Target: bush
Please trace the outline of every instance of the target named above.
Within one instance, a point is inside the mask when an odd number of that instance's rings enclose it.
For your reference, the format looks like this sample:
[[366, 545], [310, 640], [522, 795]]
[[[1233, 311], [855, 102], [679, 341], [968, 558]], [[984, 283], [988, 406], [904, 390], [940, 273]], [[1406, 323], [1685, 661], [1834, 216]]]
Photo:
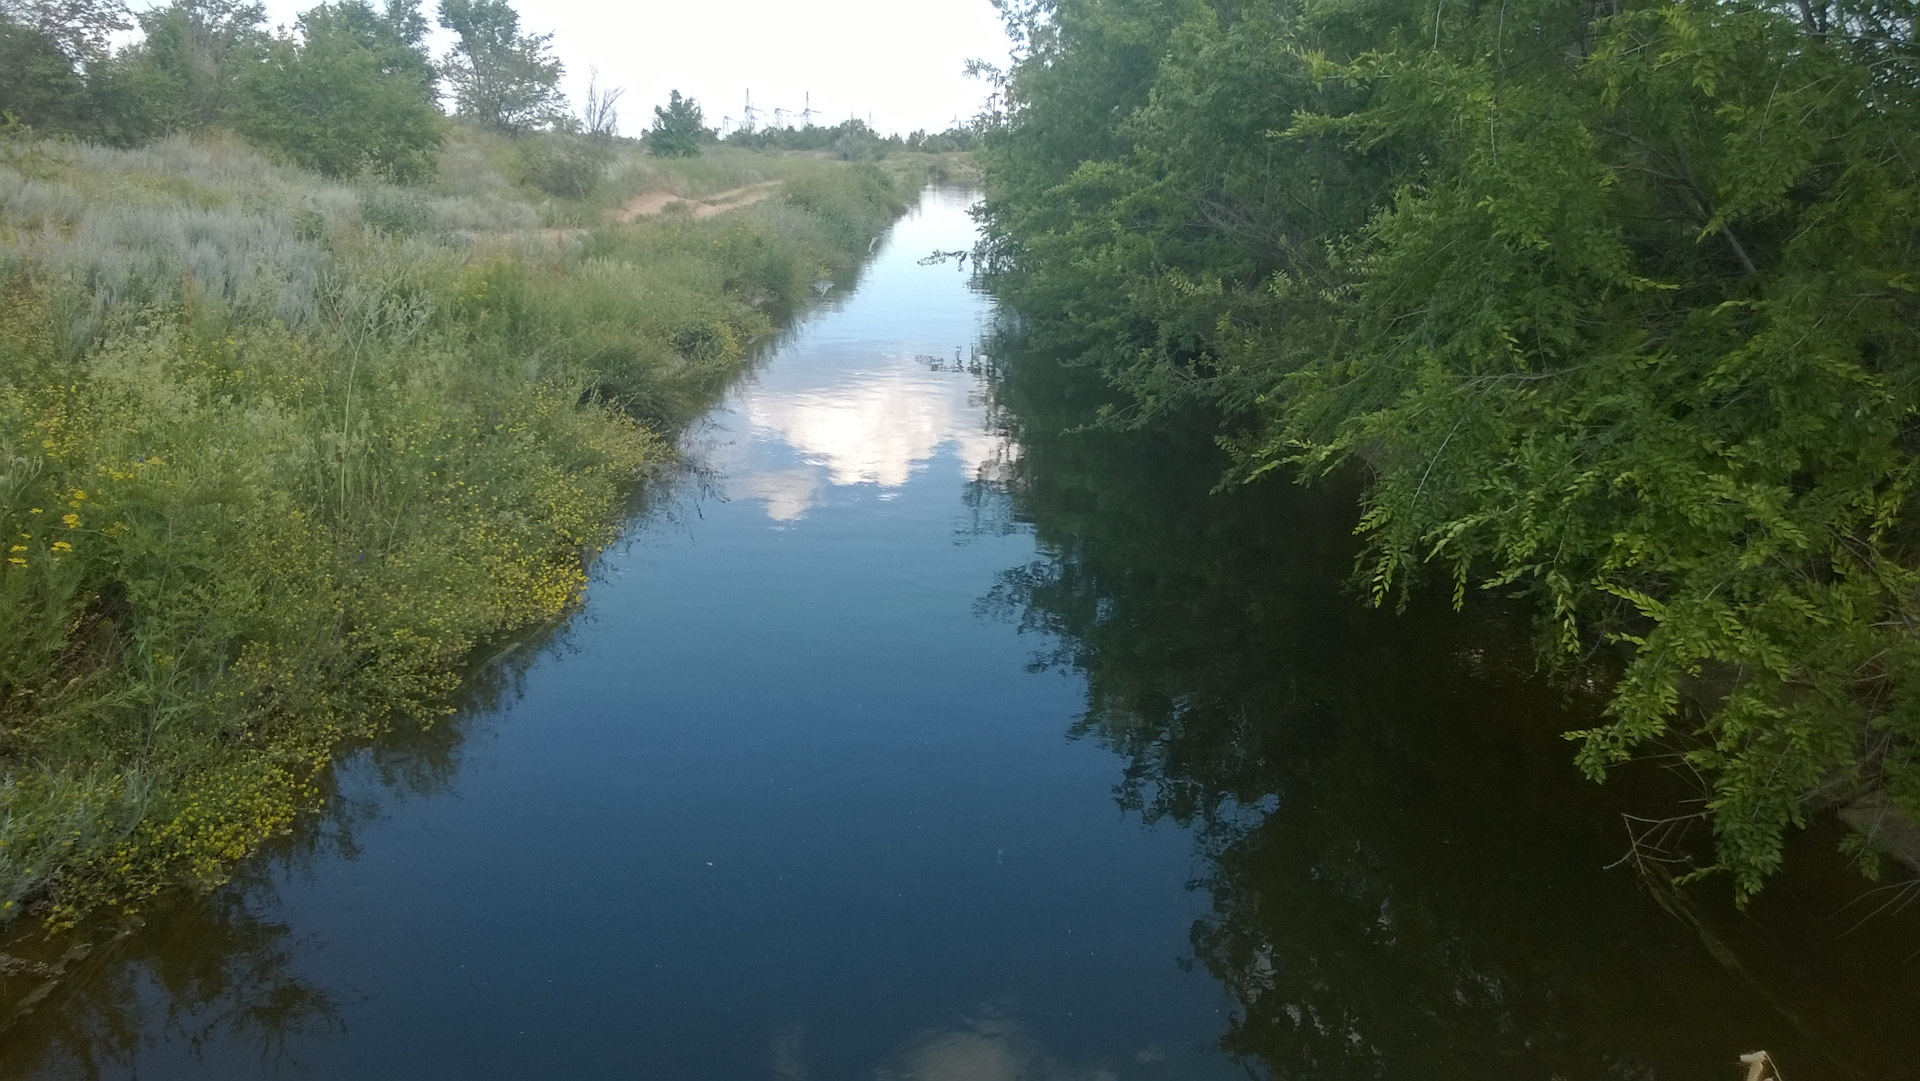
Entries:
[[345, 3], [312, 9], [299, 19], [300, 39], [279, 38], [267, 50], [264, 62], [248, 70], [241, 130], [261, 144], [278, 149], [299, 164], [333, 177], [352, 177], [368, 172], [394, 182], [417, 182], [433, 175], [442, 138], [442, 120], [434, 104], [431, 79], [425, 74], [424, 60], [395, 29], [362, 4]]
[[[360, 195], [360, 211], [363, 224], [373, 231], [392, 237], [405, 237], [435, 233], [439, 227], [438, 215], [425, 199], [414, 193], [370, 185]], [[302, 218], [295, 221], [296, 233], [303, 227], [310, 230], [314, 227], [311, 219]]]
[[613, 156], [605, 145], [588, 138], [568, 135], [552, 135], [541, 137], [529, 137], [521, 144], [518, 166], [519, 180], [555, 198], [579, 200], [587, 198], [600, 185]]

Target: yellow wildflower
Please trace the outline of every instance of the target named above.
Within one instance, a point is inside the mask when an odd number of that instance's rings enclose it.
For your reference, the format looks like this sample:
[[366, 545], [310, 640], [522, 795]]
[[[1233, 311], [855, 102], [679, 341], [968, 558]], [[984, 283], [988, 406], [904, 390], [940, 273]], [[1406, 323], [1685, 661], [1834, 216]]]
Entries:
[[77, 514], [71, 512], [62, 516], [61, 521], [70, 529], [79, 527], [82, 521]]
[[58, 552], [72, 551], [72, 547], [70, 543], [65, 541], [56, 541], [51, 546], [51, 550]]

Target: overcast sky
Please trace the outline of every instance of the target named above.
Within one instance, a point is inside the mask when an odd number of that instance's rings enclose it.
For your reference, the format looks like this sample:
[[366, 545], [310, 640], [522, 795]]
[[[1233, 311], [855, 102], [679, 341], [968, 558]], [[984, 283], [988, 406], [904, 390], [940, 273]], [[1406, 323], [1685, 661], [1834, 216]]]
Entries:
[[[739, 120], [748, 90], [767, 124], [775, 107], [799, 111], [810, 90], [817, 123], [835, 124], [854, 114], [882, 131], [940, 130], [977, 112], [987, 89], [961, 72], [969, 57], [1003, 64], [1009, 46], [989, 0], [682, 0], [674, 3], [597, 0], [515, 0], [523, 32], [553, 33], [552, 48], [567, 67], [563, 86], [578, 113], [591, 67], [598, 69], [602, 83], [627, 87], [620, 109], [623, 134], [640, 135], [651, 121], [651, 109], [676, 89], [699, 100], [712, 127], [728, 116]], [[289, 25], [317, 0], [266, 0], [271, 25]], [[435, 56], [445, 51], [446, 34], [436, 29]], [[432, 20], [439, 0], [422, 0], [422, 9]]]

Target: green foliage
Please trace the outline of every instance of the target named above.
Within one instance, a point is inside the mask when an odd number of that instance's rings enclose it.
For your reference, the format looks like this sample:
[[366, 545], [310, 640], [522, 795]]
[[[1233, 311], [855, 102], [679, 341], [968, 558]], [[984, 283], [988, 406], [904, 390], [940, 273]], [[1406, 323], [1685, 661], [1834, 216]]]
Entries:
[[[431, 236], [441, 232], [441, 223], [433, 205], [414, 191], [398, 190], [375, 185], [360, 192], [359, 207], [361, 223], [369, 230], [387, 237]], [[310, 212], [305, 218], [294, 223], [297, 234], [305, 233], [308, 240], [325, 240], [328, 234], [328, 224], [323, 216]]]
[[939, 154], [972, 151], [978, 144], [978, 133], [973, 127], [959, 126], [935, 134], [919, 129], [907, 135], [881, 135], [861, 119], [849, 119], [838, 124], [826, 126], [811, 124], [801, 127], [768, 126], [754, 129], [738, 128], [728, 133], [723, 140], [728, 145], [759, 149], [830, 151], [843, 160], [879, 159], [897, 151]]
[[703, 408], [779, 311], [803, 300], [816, 277], [853, 263], [902, 202], [912, 178], [799, 162], [811, 211], [776, 200], [710, 219], [670, 218], [604, 227], [579, 241], [555, 243], [530, 207], [501, 197], [512, 182], [472, 163], [499, 138], [457, 132], [440, 188], [342, 187], [265, 160], [234, 141], [169, 140], [136, 152], [66, 144], [0, 161], [0, 535], [0, 867], [0, 923], [37, 903], [57, 921], [138, 908], [161, 890], [215, 885], [246, 852], [316, 806], [318, 772], [343, 744], [443, 716], [477, 646], [553, 620], [578, 601], [592, 554], [612, 539], [637, 469], [670, 453], [664, 435]]
[[1552, 653], [1570, 659], [1610, 642], [1627, 656], [1606, 725], [1578, 733], [1580, 765], [1594, 777], [1648, 748], [1671, 749], [1701, 778], [1721, 868], [1748, 894], [1780, 863], [1782, 835], [1827, 799], [1882, 786], [1919, 811], [1920, 657], [1913, 501], [1920, 356], [1915, 327], [1916, 75], [1910, 13], [1897, 5], [1781, 10], [1754, 4], [1471, 3], [1437, 8], [1395, 0], [1291, 5], [1072, 0], [1012, 11], [1026, 53], [1005, 79], [1006, 111], [984, 150], [993, 185], [983, 259], [1047, 335], [1084, 353], [1132, 393], [1134, 417], [1203, 403], [1222, 419], [1239, 481], [1286, 466], [1315, 475], [1359, 465], [1367, 471], [1364, 578], [1380, 603], [1436, 572], [1459, 599], [1470, 585], [1535, 596]]
[[244, 80], [246, 105], [241, 111], [241, 129], [260, 144], [280, 150], [301, 165], [335, 177], [352, 177], [367, 171], [395, 182], [415, 182], [433, 174], [443, 126], [434, 98], [433, 72], [417, 39], [423, 31], [417, 13], [404, 3], [394, 5], [395, 22], [376, 13], [365, 2], [348, 1], [315, 7], [300, 17], [298, 39], [280, 38], [267, 47], [263, 62], [249, 71]]
[[361, 0], [319, 5], [300, 17], [297, 36], [274, 39], [265, 32], [263, 7], [220, 0], [181, 0], [139, 14], [140, 40], [109, 56], [109, 34], [131, 27], [120, 4], [99, 0], [12, 0], [0, 9], [0, 56], [21, 76], [0, 87], [0, 109], [45, 132], [71, 135], [114, 146], [135, 146], [170, 134], [200, 131], [215, 126], [237, 128], [306, 166], [340, 177], [371, 171], [386, 178], [411, 182], [430, 174], [442, 135], [432, 63], [423, 47], [427, 25], [415, 0], [390, 0], [381, 12]]
[[108, 57], [112, 35], [131, 28], [126, 4], [118, 0], [0, 0], [0, 17], [29, 28], [50, 39], [55, 50], [76, 67], [83, 67]]
[[518, 15], [506, 0], [442, 0], [438, 22], [457, 36], [456, 46], [444, 57], [441, 70], [453, 94], [458, 115], [503, 132], [517, 134], [549, 126], [567, 114], [557, 85], [564, 67], [550, 52], [551, 35], [521, 35]]
[[92, 134], [97, 130], [102, 104], [86, 76], [107, 66], [111, 35], [132, 27], [125, 5], [118, 0], [0, 0], [0, 71], [6, 74], [0, 85], [0, 115], [49, 133]]
[[645, 140], [650, 154], [666, 157], [690, 157], [698, 154], [702, 145], [713, 139], [713, 133], [705, 126], [702, 111], [694, 99], [682, 97], [678, 90], [672, 90], [667, 106], [654, 106], [654, 120]]
[[10, 0], [0, 6], [0, 48], [6, 71], [18, 74], [0, 88], [0, 110], [50, 133], [74, 135], [118, 145], [140, 142], [174, 131], [192, 130], [224, 120], [235, 99], [234, 84], [266, 40], [259, 26], [264, 16], [259, 7], [187, 0], [142, 12], [137, 18], [143, 39], [112, 56], [108, 51], [111, 34], [131, 28], [124, 5], [108, 0]]
[[43, 30], [0, 14], [0, 70], [8, 74], [0, 83], [0, 114], [42, 130], [70, 130], [77, 122], [86, 97], [85, 84], [71, 61], [60, 49], [57, 40]]
[[[1901, 987], [1920, 932], [1909, 920], [1833, 921], [1834, 908], [1865, 888], [1806, 865], [1753, 915], [1734, 912], [1718, 890], [1668, 900], [1689, 915], [1685, 923], [1650, 902], [1640, 881], [1611, 869], [1620, 845], [1609, 819], [1681, 790], [1660, 770], [1590, 786], [1569, 771], [1556, 729], [1589, 722], [1606, 700], [1603, 687], [1558, 688], [1534, 666], [1524, 604], [1476, 595], [1461, 613], [1427, 602], [1398, 614], [1357, 606], [1343, 578], [1355, 558], [1353, 486], [1242, 485], [1212, 493], [1226, 461], [1204, 425], [1088, 426], [1098, 405], [1117, 396], [1095, 372], [1024, 351], [1017, 333], [993, 342], [992, 417], [1021, 449], [1004, 473], [975, 489], [974, 530], [1032, 530], [1034, 558], [1001, 573], [984, 609], [1016, 624], [1044, 662], [1084, 679], [1085, 704], [1071, 731], [1119, 755], [1118, 806], [1148, 823], [1176, 822], [1193, 836], [1193, 954], [1233, 1003], [1219, 1045], [1256, 1078], [1712, 1077], [1745, 1026], [1774, 1027], [1782, 1009], [1808, 1021], [1805, 1029], [1768, 1038], [1781, 1062], [1838, 1055], [1864, 1076], [1898, 1075], [1920, 1041]], [[1780, 959], [1817, 955], [1833, 979], [1799, 980]]]
[[520, 148], [519, 175], [522, 182], [558, 198], [579, 200], [589, 197], [599, 186], [614, 155], [604, 142], [576, 135], [556, 134], [543, 138], [526, 140]]
[[227, 121], [243, 97], [242, 76], [269, 45], [263, 6], [230, 0], [176, 0], [170, 5], [141, 12], [137, 17], [143, 40], [116, 58], [113, 77], [124, 108], [131, 114], [124, 123], [141, 137], [198, 130]]
[[794, 164], [788, 171], [780, 195], [783, 204], [799, 209], [831, 235], [833, 247], [850, 247], [879, 232], [879, 225], [905, 210], [904, 191], [918, 186], [901, 184], [899, 174], [882, 165], [866, 162], [844, 167], [811, 162]]

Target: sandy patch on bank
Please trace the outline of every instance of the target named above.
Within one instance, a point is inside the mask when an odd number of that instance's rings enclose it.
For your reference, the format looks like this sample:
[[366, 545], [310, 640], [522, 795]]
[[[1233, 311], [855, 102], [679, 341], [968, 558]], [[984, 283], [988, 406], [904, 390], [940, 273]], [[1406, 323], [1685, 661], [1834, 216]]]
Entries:
[[617, 216], [620, 221], [628, 222], [660, 214], [675, 203], [686, 203], [695, 219], [703, 219], [726, 211], [751, 205], [767, 198], [779, 187], [779, 181], [767, 181], [726, 191], [701, 199], [688, 199], [664, 190], [646, 192], [634, 197], [623, 206]]

